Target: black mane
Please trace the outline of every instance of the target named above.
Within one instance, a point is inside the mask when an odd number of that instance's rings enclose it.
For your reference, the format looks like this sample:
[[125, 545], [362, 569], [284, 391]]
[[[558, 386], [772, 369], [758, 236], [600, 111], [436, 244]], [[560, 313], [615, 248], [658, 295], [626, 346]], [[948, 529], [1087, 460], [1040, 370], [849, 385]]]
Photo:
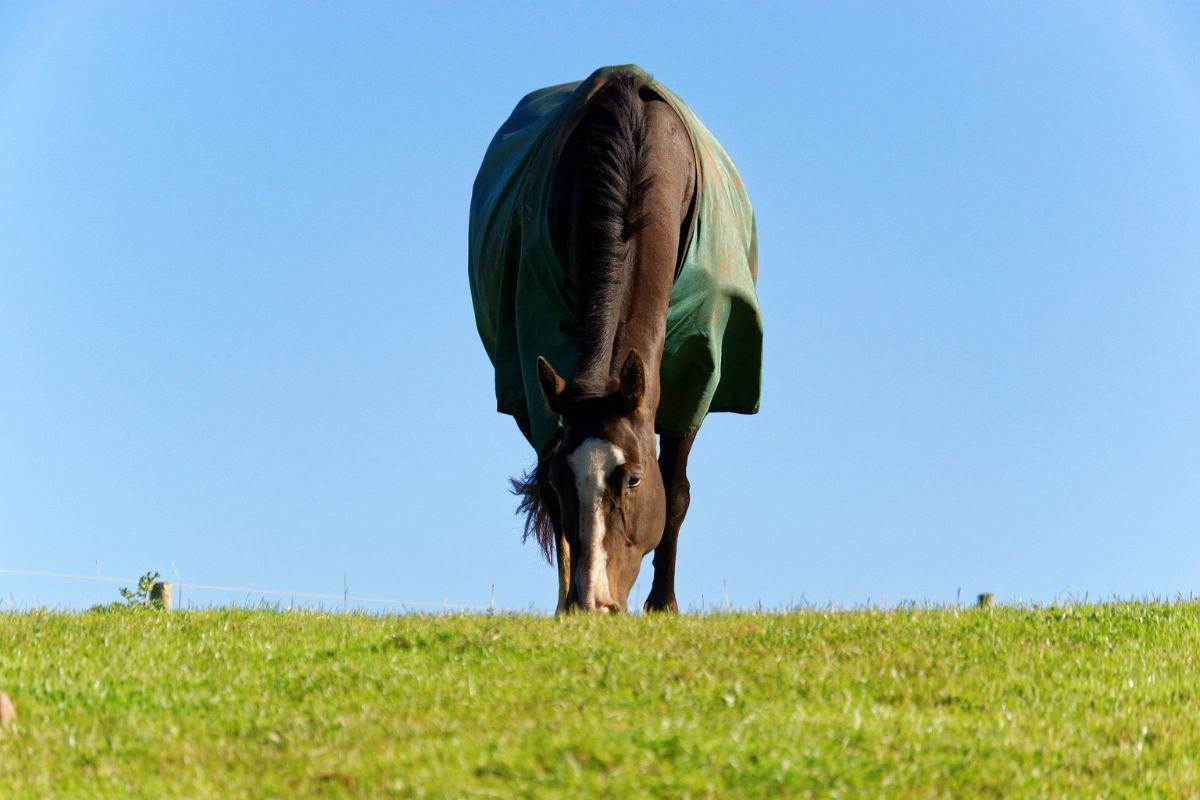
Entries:
[[649, 174], [650, 153], [645, 106], [640, 95], [642, 84], [635, 76], [626, 74], [613, 78], [593, 96], [579, 129], [579, 159], [574, 197], [578, 257], [570, 265], [576, 296], [579, 360], [571, 393], [582, 398], [606, 393], [612, 369], [616, 328], [627, 290], [629, 242], [647, 222], [641, 208], [651, 185]]

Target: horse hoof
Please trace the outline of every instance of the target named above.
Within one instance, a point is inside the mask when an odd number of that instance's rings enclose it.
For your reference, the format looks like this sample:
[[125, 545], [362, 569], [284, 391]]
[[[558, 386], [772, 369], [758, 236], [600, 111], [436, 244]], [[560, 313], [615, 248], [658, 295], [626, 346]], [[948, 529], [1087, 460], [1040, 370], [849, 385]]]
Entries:
[[676, 599], [673, 596], [665, 599], [660, 599], [652, 597], [648, 598], [644, 604], [643, 611], [649, 613], [657, 613], [661, 612], [668, 613], [678, 613], [678, 607]]

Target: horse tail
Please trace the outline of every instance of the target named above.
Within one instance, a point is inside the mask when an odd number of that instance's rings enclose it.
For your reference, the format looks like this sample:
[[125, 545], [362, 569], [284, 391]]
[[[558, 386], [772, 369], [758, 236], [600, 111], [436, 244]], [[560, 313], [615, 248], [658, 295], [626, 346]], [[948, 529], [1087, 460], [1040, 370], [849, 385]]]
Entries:
[[548, 486], [548, 467], [550, 456], [555, 452], [552, 448], [550, 452], [536, 463], [519, 478], [510, 478], [511, 492], [520, 498], [515, 514], [524, 516], [522, 543], [533, 537], [547, 563], [554, 565], [555, 533], [551, 515], [551, 504], [557, 505], [556, 499], [543, 496], [543, 488]]

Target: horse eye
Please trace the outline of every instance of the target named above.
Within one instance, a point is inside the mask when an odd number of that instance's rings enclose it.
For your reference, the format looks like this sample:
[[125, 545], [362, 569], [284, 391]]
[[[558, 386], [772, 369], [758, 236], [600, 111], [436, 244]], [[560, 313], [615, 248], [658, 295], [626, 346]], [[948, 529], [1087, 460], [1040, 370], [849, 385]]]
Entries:
[[630, 475], [627, 479], [626, 484], [628, 489], [633, 489], [637, 487], [640, 483], [642, 479], [640, 475]]

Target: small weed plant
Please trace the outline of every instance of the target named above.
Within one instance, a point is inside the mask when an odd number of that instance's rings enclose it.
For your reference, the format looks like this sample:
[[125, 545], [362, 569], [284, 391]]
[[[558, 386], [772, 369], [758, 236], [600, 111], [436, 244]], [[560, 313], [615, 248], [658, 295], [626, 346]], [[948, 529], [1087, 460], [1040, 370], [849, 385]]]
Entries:
[[130, 610], [163, 610], [165, 606], [161, 599], [152, 596], [154, 586], [160, 577], [160, 572], [152, 571], [146, 573], [138, 579], [136, 588], [132, 589], [122, 586], [118, 590], [124, 602], [116, 602], [106, 605], [92, 606], [92, 611], [104, 612]]

